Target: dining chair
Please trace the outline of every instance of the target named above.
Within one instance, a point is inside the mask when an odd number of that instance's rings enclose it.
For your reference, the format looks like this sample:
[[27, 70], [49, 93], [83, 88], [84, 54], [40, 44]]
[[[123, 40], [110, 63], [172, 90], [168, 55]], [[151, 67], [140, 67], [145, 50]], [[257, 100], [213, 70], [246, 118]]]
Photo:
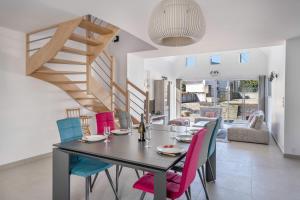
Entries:
[[89, 121], [92, 117], [93, 116], [83, 115], [81, 116], [80, 117], [82, 130], [84, 135], [91, 135]]
[[[216, 124], [216, 121], [209, 121], [205, 126], [206, 131], [207, 129], [207, 133], [205, 136], [201, 151], [200, 155], [199, 156], [198, 168], [197, 171], [201, 182], [204, 189], [205, 195], [206, 195], [206, 199], [209, 200], [209, 196], [207, 191], [205, 179], [205, 166], [207, 159], [209, 146], [210, 142], [213, 132], [214, 128]], [[183, 160], [174, 166], [172, 169], [173, 170], [177, 172], [182, 172], [185, 160]], [[202, 172], [200, 170], [201, 168]]]
[[[88, 157], [72, 155], [70, 159], [70, 174], [77, 175], [85, 178], [85, 199], [88, 200], [90, 192], [92, 192], [93, 187], [98, 176], [99, 172], [105, 171], [107, 177], [115, 195], [117, 200], [118, 198], [117, 194], [113, 185], [112, 179], [108, 170], [113, 164], [106, 163], [96, 159], [86, 158]], [[60, 136], [61, 142], [69, 142], [79, 140], [83, 137], [80, 120], [79, 118], [67, 118], [63, 119], [57, 121], [57, 124]], [[95, 176], [92, 182], [92, 175], [96, 175]]]
[[97, 134], [103, 135], [104, 133], [104, 127], [110, 127], [110, 130], [114, 130], [115, 128], [115, 124], [114, 113], [112, 112], [103, 112], [101, 113], [97, 113], [96, 116], [97, 130]]
[[66, 111], [67, 118], [76, 118], [81, 116], [80, 113], [80, 108], [67, 108]]
[[223, 117], [218, 117], [216, 121], [216, 125], [215, 126], [210, 140], [207, 159], [208, 166], [210, 169], [211, 174], [213, 179], [213, 182], [215, 182], [215, 177], [216, 177], [214, 173], [213, 172], [212, 166], [209, 158], [212, 156], [216, 149], [216, 141], [217, 135], [221, 126], [222, 118]]
[[123, 129], [127, 129], [129, 128], [129, 124], [133, 122], [132, 121], [130, 113], [126, 111], [118, 110], [117, 109], [116, 114], [119, 120], [120, 128]]
[[[182, 175], [171, 171], [168, 171], [166, 175], [167, 197], [173, 200], [179, 198], [184, 192], [188, 200], [191, 200], [190, 186], [196, 176], [196, 172], [198, 167], [198, 163], [200, 152], [203, 148], [202, 147], [207, 131], [206, 129], [202, 129], [194, 135], [186, 155], [186, 157], [182, 173]], [[146, 192], [154, 194], [154, 173], [147, 173], [136, 182], [134, 183], [133, 188], [143, 191], [140, 199], [143, 200], [145, 196]]]

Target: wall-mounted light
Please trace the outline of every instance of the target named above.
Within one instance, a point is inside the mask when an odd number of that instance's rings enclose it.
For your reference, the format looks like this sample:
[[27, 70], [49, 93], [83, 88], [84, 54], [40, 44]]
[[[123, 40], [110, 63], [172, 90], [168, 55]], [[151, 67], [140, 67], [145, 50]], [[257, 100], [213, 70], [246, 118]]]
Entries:
[[217, 70], [211, 70], [210, 73], [211, 76], [214, 77], [219, 75], [219, 71]]
[[278, 78], [279, 76], [279, 74], [274, 71], [272, 71], [269, 77], [269, 81], [272, 82], [273, 80]]

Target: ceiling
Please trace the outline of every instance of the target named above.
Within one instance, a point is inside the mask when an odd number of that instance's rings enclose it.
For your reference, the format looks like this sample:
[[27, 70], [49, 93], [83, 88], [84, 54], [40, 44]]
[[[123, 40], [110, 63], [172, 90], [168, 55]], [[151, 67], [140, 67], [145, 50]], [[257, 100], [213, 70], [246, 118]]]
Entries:
[[203, 39], [196, 44], [185, 47], [162, 47], [153, 44], [147, 33], [149, 17], [153, 8], [157, 5], [160, 0], [75, 0], [28, 0], [24, 1], [16, 0], [0, 0], [0, 25], [9, 28], [20, 31], [27, 32], [56, 23], [88, 14], [96, 16], [116, 25], [152, 45], [156, 46], [158, 50], [139, 53], [142, 57], [156, 57], [176, 55], [206, 53], [210, 52], [261, 47], [281, 44], [284, 40], [300, 35], [300, 0], [196, 0], [200, 5], [206, 19], [206, 33]]

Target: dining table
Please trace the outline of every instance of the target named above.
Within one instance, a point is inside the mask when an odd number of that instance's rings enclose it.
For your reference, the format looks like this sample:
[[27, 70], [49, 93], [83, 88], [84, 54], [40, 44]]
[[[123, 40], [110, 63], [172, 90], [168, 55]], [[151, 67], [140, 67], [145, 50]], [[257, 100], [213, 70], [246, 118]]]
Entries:
[[[76, 155], [85, 156], [91, 158], [96, 159], [119, 166], [122, 166], [153, 173], [154, 175], [154, 200], [162, 200], [167, 198], [166, 175], [167, 171], [169, 170], [181, 160], [185, 157], [186, 152], [189, 146], [189, 143], [178, 142], [174, 137], [174, 133], [171, 133], [169, 127], [164, 125], [158, 126], [154, 125], [151, 129], [150, 127], [151, 135], [150, 147], [146, 148], [145, 146], [145, 142], [138, 142], [139, 134], [135, 129], [132, 134], [124, 135], [111, 135], [109, 144], [103, 141], [93, 142], [82, 142], [81, 140], [54, 144], [53, 151], [53, 200], [70, 200], [70, 155]], [[159, 154], [156, 147], [163, 145], [171, 145], [169, 144], [175, 145], [185, 150], [180, 155], [174, 156], [175, 155], [170, 156]], [[179, 134], [187, 134], [185, 133], [176, 133]]]

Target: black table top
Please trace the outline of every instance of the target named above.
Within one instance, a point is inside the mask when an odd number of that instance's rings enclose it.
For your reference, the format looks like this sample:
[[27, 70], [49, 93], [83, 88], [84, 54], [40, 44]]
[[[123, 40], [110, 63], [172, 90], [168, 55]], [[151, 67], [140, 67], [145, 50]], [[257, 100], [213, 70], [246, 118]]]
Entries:
[[127, 163], [133, 165], [139, 165], [144, 167], [156, 169], [161, 170], [167, 170], [175, 164], [184, 157], [184, 154], [174, 157], [161, 155], [157, 153], [156, 147], [160, 145], [175, 144], [187, 150], [189, 144], [185, 143], [181, 143], [170, 137], [170, 132], [165, 130], [160, 131], [156, 129], [157, 130], [151, 130], [152, 136], [151, 143], [150, 141], [151, 148], [145, 148], [145, 143], [138, 142], [138, 137], [139, 135], [135, 129], [133, 135], [125, 135], [119, 136], [113, 135], [110, 137], [111, 142], [107, 144], [103, 141], [95, 142], [85, 143], [78, 141], [69, 142], [65, 143], [59, 143], [54, 145], [54, 146], [68, 151], [72, 151], [78, 153], [87, 154], [98, 157], [116, 161], [120, 163]]

